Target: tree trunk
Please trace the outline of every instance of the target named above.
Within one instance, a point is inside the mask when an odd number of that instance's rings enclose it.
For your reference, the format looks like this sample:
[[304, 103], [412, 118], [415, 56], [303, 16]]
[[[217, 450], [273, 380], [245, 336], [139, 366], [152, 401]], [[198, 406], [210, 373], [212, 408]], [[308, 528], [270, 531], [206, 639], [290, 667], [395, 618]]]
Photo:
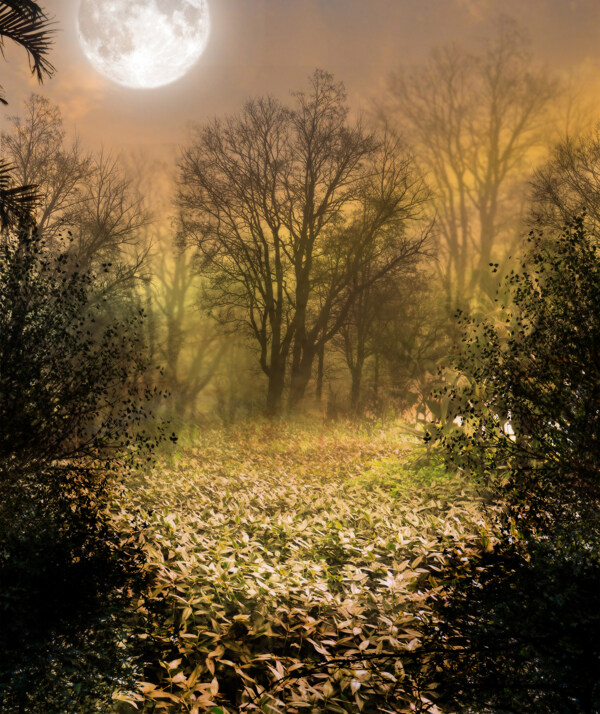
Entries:
[[314, 347], [305, 345], [303, 350], [302, 357], [294, 370], [292, 370], [290, 391], [289, 406], [290, 411], [296, 410], [304, 397], [311, 376], [314, 359], [316, 353]]
[[281, 412], [283, 393], [285, 381], [285, 361], [281, 364], [277, 363], [271, 365], [270, 373], [268, 379], [268, 387], [266, 408], [266, 412], [269, 417], [277, 416]]
[[317, 371], [316, 394], [316, 398], [319, 405], [322, 401], [323, 388], [324, 374], [324, 357], [325, 347], [322, 343], [318, 350], [318, 364]]
[[351, 371], [352, 382], [351, 384], [350, 405], [352, 413], [356, 415], [359, 411], [361, 392], [362, 374], [364, 362], [364, 359], [357, 359], [355, 366]]

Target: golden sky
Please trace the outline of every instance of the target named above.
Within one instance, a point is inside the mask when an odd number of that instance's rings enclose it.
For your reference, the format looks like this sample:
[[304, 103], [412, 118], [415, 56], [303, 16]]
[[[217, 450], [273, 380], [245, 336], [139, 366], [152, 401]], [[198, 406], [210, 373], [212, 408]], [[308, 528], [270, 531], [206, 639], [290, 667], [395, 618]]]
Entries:
[[77, 35], [76, 22], [79, 0], [40, 0], [43, 7], [56, 18], [59, 28], [52, 57], [58, 73], [40, 88], [28, 74], [23, 53], [9, 50], [0, 81], [7, 93], [11, 106], [2, 109], [4, 116], [18, 112], [19, 102], [36, 90], [60, 105], [68, 125], [75, 127], [85, 143], [112, 148], [124, 148], [181, 144], [185, 139], [189, 123], [236, 110], [248, 96], [270, 93], [281, 97], [302, 86], [306, 77], [318, 66], [332, 72], [346, 83], [354, 107], [366, 108], [384, 85], [392, 69], [420, 62], [434, 46], [454, 42], [474, 44], [483, 39], [500, 12], [510, 15], [531, 35], [535, 55], [552, 68], [570, 71], [585, 65], [593, 74], [600, 63], [600, 0], [209, 0], [213, 28], [205, 53], [184, 78], [168, 86], [150, 90], [132, 90], [112, 83], [95, 72], [82, 52]]

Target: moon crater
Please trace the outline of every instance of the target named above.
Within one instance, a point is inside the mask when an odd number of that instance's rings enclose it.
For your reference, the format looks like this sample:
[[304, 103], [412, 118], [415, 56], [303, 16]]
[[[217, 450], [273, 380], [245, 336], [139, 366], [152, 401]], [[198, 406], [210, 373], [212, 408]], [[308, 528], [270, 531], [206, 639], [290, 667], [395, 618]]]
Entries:
[[148, 89], [159, 87], [181, 79], [198, 60], [206, 47], [210, 31], [210, 20], [207, 0], [81, 0], [78, 16], [78, 32], [81, 45], [92, 65], [102, 74], [116, 83], [129, 87]]

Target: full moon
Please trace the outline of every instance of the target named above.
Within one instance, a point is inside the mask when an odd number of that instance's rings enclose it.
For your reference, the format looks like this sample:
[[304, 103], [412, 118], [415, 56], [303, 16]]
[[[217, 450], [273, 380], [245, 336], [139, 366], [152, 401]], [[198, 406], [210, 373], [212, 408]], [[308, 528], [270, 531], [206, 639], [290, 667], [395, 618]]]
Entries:
[[78, 30], [80, 42], [85, 53], [92, 64], [101, 74], [120, 85], [141, 89], [150, 89], [162, 86], [180, 79], [197, 61], [206, 47], [210, 31], [210, 22], [207, 0], [81, 0], [78, 16]]

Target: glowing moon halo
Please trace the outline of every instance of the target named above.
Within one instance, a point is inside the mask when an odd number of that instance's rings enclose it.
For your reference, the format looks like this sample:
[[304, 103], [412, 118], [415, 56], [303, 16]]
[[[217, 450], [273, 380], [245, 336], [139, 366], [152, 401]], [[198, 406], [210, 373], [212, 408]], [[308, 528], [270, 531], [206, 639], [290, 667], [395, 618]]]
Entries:
[[78, 32], [81, 45], [92, 65], [104, 76], [117, 83], [131, 88], [150, 89], [162, 86], [180, 79], [197, 61], [206, 47], [210, 31], [210, 20], [207, 0], [81, 0], [78, 16]]

